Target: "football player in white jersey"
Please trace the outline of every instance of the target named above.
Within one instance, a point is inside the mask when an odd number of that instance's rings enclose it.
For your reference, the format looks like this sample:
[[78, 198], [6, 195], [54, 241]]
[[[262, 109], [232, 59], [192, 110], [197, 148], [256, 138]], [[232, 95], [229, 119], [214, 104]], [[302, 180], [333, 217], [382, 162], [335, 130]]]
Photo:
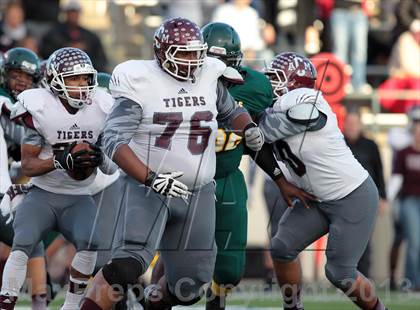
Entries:
[[146, 61], [136, 60], [128, 61], [117, 66], [113, 73], [110, 88], [116, 102], [108, 117], [104, 131], [103, 142], [107, 153], [125, 173], [122, 177], [123, 185], [120, 219], [112, 260], [96, 276], [80, 309], [110, 309], [117, 300], [119, 289], [125, 290], [136, 283], [139, 276], [145, 272], [158, 247], [166, 267], [165, 274], [159, 281], [159, 290], [155, 287], [146, 294], [147, 309], [168, 309], [175, 305], [192, 305], [200, 299], [200, 287], [211, 280], [216, 256], [214, 239], [215, 223], [214, 178], [216, 161], [215, 140], [218, 121], [238, 131], [249, 148], [257, 152], [263, 145], [262, 134], [245, 110], [237, 105], [219, 79], [226, 69], [225, 63], [213, 58], [206, 58], [206, 47], [198, 25], [186, 19], [174, 18], [163, 23], [156, 32], [154, 41], [155, 59]]
[[[49, 89], [38, 88], [25, 91], [18, 96], [18, 102], [12, 113], [12, 117], [21, 119], [26, 126], [25, 136], [22, 145], [22, 172], [31, 179], [33, 186], [25, 196], [22, 203], [18, 206], [14, 222], [15, 234], [12, 249], [5, 267], [0, 298], [0, 309], [13, 309], [26, 274], [26, 263], [35, 246], [50, 230], [57, 230], [76, 246], [77, 252], [73, 260], [70, 275], [70, 284], [62, 310], [77, 309], [96, 261], [96, 254], [94, 250], [98, 242], [99, 236], [90, 234], [97, 208], [87, 188], [95, 178], [95, 171], [85, 179], [78, 181], [69, 176], [68, 172], [78, 169], [95, 168], [99, 166], [105, 172], [109, 161], [105, 160], [99, 147], [95, 145], [104, 125], [106, 116], [113, 103], [112, 97], [104, 91], [96, 91], [96, 72], [88, 55], [78, 48], [63, 48], [54, 52], [48, 60], [46, 72]], [[90, 144], [90, 149], [71, 153], [77, 142], [83, 142]]]
[[317, 239], [328, 233], [328, 243], [326, 251], [327, 261], [325, 268], [326, 276], [336, 287], [340, 289], [361, 309], [372, 310], [381, 310], [385, 309], [381, 302], [375, 294], [373, 284], [356, 270], [357, 264], [367, 244], [374, 227], [378, 208], [378, 194], [376, 186], [365, 169], [359, 164], [346, 144], [337, 124], [337, 118], [320, 92], [314, 89], [317, 76], [315, 68], [308, 59], [294, 53], [281, 53], [274, 58], [266, 72], [272, 84], [274, 94], [277, 98], [272, 108], [267, 109], [258, 123], [268, 143], [273, 143], [279, 160], [283, 161], [290, 172], [292, 182], [317, 197], [320, 201], [310, 203], [311, 208], [305, 208], [299, 203], [284, 212], [282, 218], [276, 223], [272, 223], [272, 227], [276, 226], [276, 233], [271, 240], [271, 251], [277, 278], [283, 295], [284, 309], [302, 310], [303, 306], [300, 298], [302, 272], [297, 256], [300, 252]]

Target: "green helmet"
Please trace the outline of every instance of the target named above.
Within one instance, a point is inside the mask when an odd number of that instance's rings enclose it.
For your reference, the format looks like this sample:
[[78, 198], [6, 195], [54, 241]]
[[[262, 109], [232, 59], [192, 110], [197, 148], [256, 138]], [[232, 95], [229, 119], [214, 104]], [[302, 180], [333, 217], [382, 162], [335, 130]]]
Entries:
[[214, 22], [206, 25], [201, 29], [204, 40], [208, 44], [208, 49], [207, 54], [212, 57], [216, 57], [225, 62], [226, 65], [235, 67], [240, 65], [243, 55], [241, 51], [241, 42], [238, 34], [233, 27], [227, 24], [218, 22]]
[[104, 88], [108, 93], [109, 91], [109, 85], [111, 77], [111, 75], [107, 73], [103, 72], [98, 72], [97, 77], [98, 87]]
[[28, 49], [19, 47], [17, 48], [13, 48], [9, 50], [4, 54], [4, 58], [2, 62], [1, 74], [2, 78], [2, 82], [7, 91], [10, 91], [11, 94], [16, 97], [19, 94], [9, 88], [9, 70], [19, 70], [24, 72], [32, 76], [34, 85], [36, 85], [39, 81], [41, 76], [40, 71], [40, 61], [37, 55], [32, 51]]

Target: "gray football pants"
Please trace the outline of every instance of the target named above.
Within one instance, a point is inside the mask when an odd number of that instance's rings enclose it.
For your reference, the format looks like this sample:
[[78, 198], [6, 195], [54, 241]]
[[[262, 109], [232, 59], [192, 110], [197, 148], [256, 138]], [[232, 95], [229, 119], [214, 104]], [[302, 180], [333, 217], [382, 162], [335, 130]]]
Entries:
[[201, 286], [211, 281], [216, 257], [215, 232], [215, 186], [213, 182], [203, 186], [197, 190], [186, 200], [179, 198], [167, 198], [154, 192], [126, 175], [122, 177], [125, 184], [123, 192], [122, 206], [118, 224], [116, 241], [114, 245], [112, 258], [134, 258], [142, 264], [143, 272], [147, 269], [156, 251], [160, 251], [165, 267], [165, 273], [168, 283], [169, 290], [178, 298], [198, 298]]
[[96, 206], [91, 196], [87, 195], [73, 195], [57, 194], [49, 192], [34, 186], [25, 197], [17, 209], [13, 226], [15, 234], [13, 242], [12, 250], [20, 250], [24, 252], [29, 256], [37, 244], [52, 230], [62, 233], [64, 237], [76, 247], [77, 251], [86, 250], [96, 250], [98, 236], [94, 234], [92, 229], [96, 212]]
[[[0, 214], [0, 242], [4, 242], [7, 246], [12, 247], [14, 234], [13, 226], [13, 222], [6, 224], [7, 218]], [[39, 242], [32, 252], [29, 257], [31, 258], [44, 256], [44, 247], [42, 242]]]
[[[325, 268], [327, 278], [338, 288], [347, 289], [357, 277], [357, 265], [367, 245], [374, 227], [378, 208], [378, 196], [377, 187], [369, 176], [358, 188], [340, 200], [317, 203], [311, 203], [312, 208], [306, 209], [300, 202], [292, 209], [287, 210], [277, 222], [272, 224], [275, 233], [271, 240], [271, 250], [273, 259], [285, 262], [292, 261], [308, 246], [322, 236], [328, 233], [328, 242], [326, 252], [327, 262]], [[271, 218], [278, 218], [277, 215]]]

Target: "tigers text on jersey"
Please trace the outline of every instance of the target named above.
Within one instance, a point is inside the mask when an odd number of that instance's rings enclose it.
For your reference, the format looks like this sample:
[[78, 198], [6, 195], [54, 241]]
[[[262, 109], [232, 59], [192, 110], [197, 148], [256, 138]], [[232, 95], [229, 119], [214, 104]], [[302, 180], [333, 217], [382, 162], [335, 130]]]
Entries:
[[[49, 90], [43, 89], [31, 89], [23, 92], [18, 96], [17, 117], [19, 116], [19, 111], [27, 111], [32, 117], [34, 126], [39, 135], [43, 138], [43, 143], [41, 152], [38, 158], [45, 159], [53, 157], [53, 145], [85, 140], [92, 143], [96, 143], [99, 135], [104, 127], [105, 119], [113, 103], [112, 97], [104, 91], [100, 90], [96, 91], [92, 99], [92, 104], [88, 105], [81, 109], [75, 114], [70, 114], [65, 108], [58, 97], [52, 94]], [[90, 194], [88, 186], [95, 178], [96, 172], [85, 180], [77, 181], [73, 179], [63, 170], [54, 170], [43, 175], [31, 178], [31, 182], [35, 185], [47, 191], [59, 194], [79, 195], [86, 194]]]
[[114, 98], [124, 97], [133, 100], [141, 106], [142, 112], [142, 119], [129, 145], [142, 162], [155, 172], [160, 173], [178, 171], [184, 172], [183, 176], [178, 179], [190, 188], [195, 188], [211, 182], [215, 173], [215, 137], [217, 130], [217, 89], [218, 79], [225, 70], [225, 65], [219, 60], [212, 58], [207, 58], [196, 81], [179, 82], [161, 69], [155, 60], [134, 60], [123, 63], [115, 68], [110, 85], [110, 89]]
[[[276, 146], [293, 178], [293, 183], [316, 196], [323, 201], [331, 201], [340, 199], [346, 196], [362, 184], [364, 180], [368, 177], [368, 173], [355, 158], [346, 144], [343, 136], [337, 125], [337, 120], [329, 105], [318, 91], [306, 88], [300, 88], [289, 92], [280, 98], [275, 104], [273, 108], [267, 110], [259, 125], [263, 132], [268, 143], [272, 143], [281, 140]], [[294, 123], [286, 116], [286, 112], [281, 105], [291, 107], [305, 102], [314, 103], [317, 109], [328, 117], [326, 123], [320, 130], [305, 130], [305, 126]], [[296, 134], [292, 132], [295, 128], [300, 126], [303, 130]]]

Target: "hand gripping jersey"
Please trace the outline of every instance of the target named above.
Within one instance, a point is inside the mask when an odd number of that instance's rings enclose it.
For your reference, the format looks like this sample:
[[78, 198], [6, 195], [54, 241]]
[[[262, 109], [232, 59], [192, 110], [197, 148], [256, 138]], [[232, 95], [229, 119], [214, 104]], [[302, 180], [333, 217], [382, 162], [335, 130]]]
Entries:
[[[103, 129], [106, 116], [110, 109], [113, 103], [113, 99], [109, 94], [102, 90], [97, 90], [92, 100], [92, 104], [81, 109], [75, 114], [69, 114], [57, 96], [54, 96], [49, 90], [43, 89], [33, 89], [22, 92], [18, 97], [18, 103], [12, 117], [24, 116], [26, 113], [30, 115], [33, 123], [33, 127], [42, 138], [42, 150], [39, 156], [40, 160], [53, 157], [53, 146], [59, 144], [85, 140], [96, 144], [99, 135]], [[81, 181], [77, 181], [69, 177], [65, 170], [54, 170], [43, 175], [31, 178], [31, 182], [35, 185], [47, 191], [59, 194], [79, 195], [86, 194], [90, 194], [87, 186], [95, 180], [96, 173], [93, 173], [88, 179]]]
[[[239, 104], [243, 106], [252, 116], [263, 111], [272, 104], [273, 98], [271, 85], [267, 77], [263, 74], [247, 67], [240, 67], [239, 70], [244, 80], [244, 84], [233, 86], [229, 88], [229, 92]], [[215, 178], [218, 179], [227, 175], [238, 169], [243, 153], [243, 148], [242, 137], [227, 129], [219, 126], [216, 139], [216, 148], [217, 156], [216, 173]]]
[[157, 173], [180, 171], [185, 173], [179, 180], [192, 189], [208, 183], [213, 179], [215, 172], [215, 138], [217, 126], [217, 89], [218, 79], [223, 73], [226, 67], [221, 61], [213, 58], [207, 58], [201, 68], [201, 72], [195, 82], [188, 81], [180, 82], [163, 71], [154, 60], [143, 61], [139, 60], [128, 61], [117, 66], [114, 70], [110, 85], [110, 89], [114, 98], [124, 97], [132, 100], [139, 104], [142, 110], [142, 119], [129, 145], [141, 161]]
[[[368, 177], [368, 173], [355, 158], [345, 142], [342, 134], [337, 125], [337, 118], [319, 91], [307, 88], [298, 88], [287, 93], [277, 100], [272, 109], [267, 110], [259, 125], [263, 132], [268, 143], [275, 143], [278, 152], [291, 173], [294, 183], [324, 201], [338, 200], [346, 196], [362, 184], [364, 180]], [[305, 130], [306, 126], [292, 121], [289, 112], [300, 104], [312, 104], [315, 103], [314, 113], [323, 113], [326, 117], [326, 123], [321, 129]], [[301, 128], [299, 134], [294, 131], [297, 126]]]

